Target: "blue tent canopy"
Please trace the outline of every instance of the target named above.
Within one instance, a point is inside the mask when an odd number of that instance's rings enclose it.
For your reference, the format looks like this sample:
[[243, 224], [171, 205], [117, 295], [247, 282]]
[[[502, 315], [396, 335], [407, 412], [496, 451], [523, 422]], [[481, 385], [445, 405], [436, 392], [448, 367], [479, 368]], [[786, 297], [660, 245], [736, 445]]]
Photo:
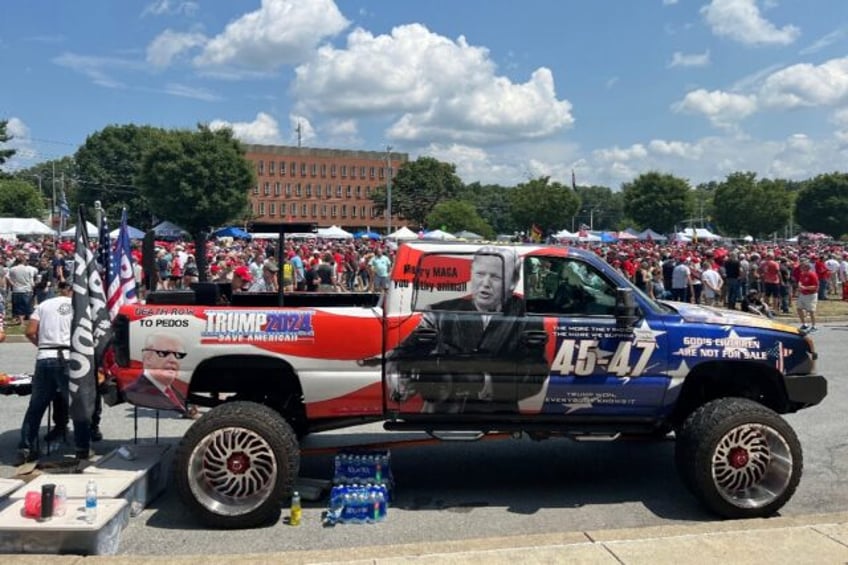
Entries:
[[600, 234], [601, 242], [606, 243], [610, 243], [618, 241], [618, 238], [616, 234], [608, 232], [603, 232]]
[[357, 239], [361, 239], [365, 238], [375, 240], [381, 239], [381, 235], [375, 232], [365, 231], [359, 231], [354, 233], [354, 237]]
[[212, 233], [211, 235], [216, 238], [221, 237], [230, 237], [240, 239], [250, 239], [251, 235], [242, 229], [236, 226], [231, 226], [227, 227], [221, 228]]

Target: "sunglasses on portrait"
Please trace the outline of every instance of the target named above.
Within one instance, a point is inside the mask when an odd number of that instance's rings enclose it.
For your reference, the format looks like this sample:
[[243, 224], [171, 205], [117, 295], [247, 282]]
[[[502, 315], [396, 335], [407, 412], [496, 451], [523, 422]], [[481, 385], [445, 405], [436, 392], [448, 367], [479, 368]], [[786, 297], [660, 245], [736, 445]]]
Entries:
[[173, 355], [176, 359], [180, 360], [187, 356], [187, 352], [182, 352], [167, 350], [163, 350], [148, 348], [146, 348], [141, 351], [146, 352], [153, 352], [160, 358], [164, 358], [169, 355]]

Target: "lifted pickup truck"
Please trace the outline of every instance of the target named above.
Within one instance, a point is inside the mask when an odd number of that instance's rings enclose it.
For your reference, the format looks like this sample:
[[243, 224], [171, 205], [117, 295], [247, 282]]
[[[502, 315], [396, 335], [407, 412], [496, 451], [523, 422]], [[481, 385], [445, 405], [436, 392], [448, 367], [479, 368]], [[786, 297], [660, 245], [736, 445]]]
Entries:
[[815, 373], [814, 342], [793, 327], [738, 312], [650, 299], [593, 253], [580, 249], [541, 245], [514, 246], [412, 242], [398, 248], [386, 294], [232, 293], [221, 306], [217, 287], [200, 285], [195, 292], [151, 294], [147, 304], [124, 306], [115, 322], [114, 359], [108, 377], [120, 397], [142, 406], [185, 410], [185, 403], [211, 407], [184, 435], [175, 456], [174, 482], [182, 499], [205, 524], [225, 528], [253, 527], [276, 519], [299, 471], [299, 437], [314, 432], [380, 420], [387, 430], [419, 430], [437, 437], [459, 430], [477, 438], [492, 433], [526, 434], [535, 439], [562, 437], [577, 439], [662, 438], [674, 431], [677, 467], [686, 486], [710, 511], [729, 519], [772, 515], [792, 497], [802, 475], [802, 450], [795, 432], [780, 415], [818, 404], [828, 392], [825, 379]]

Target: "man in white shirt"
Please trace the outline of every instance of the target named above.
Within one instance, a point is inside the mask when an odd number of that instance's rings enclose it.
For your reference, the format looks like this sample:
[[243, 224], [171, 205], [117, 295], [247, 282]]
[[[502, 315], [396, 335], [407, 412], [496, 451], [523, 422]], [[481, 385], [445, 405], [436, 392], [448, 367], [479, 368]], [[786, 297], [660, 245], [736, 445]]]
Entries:
[[[26, 337], [38, 348], [35, 371], [32, 382], [32, 392], [27, 410], [24, 417], [15, 465], [19, 465], [37, 460], [38, 456], [36, 448], [37, 435], [43, 415], [58, 390], [66, 397], [69, 393], [69, 358], [73, 312], [71, 296], [72, 288], [70, 282], [59, 282], [57, 286], [58, 295], [39, 304], [33, 313], [26, 330]], [[94, 455], [90, 450], [90, 421], [74, 421], [74, 436], [77, 459], [89, 459]]]
[[12, 314], [15, 319], [14, 325], [19, 325], [30, 318], [32, 311], [32, 305], [33, 293], [38, 271], [34, 266], [30, 265], [26, 262], [26, 258], [22, 255], [18, 255], [15, 260], [15, 264], [9, 270], [7, 274], [7, 279], [12, 291]]
[[721, 290], [723, 285], [723, 281], [719, 272], [715, 269], [713, 264], [709, 261], [702, 262], [702, 273], [701, 278], [703, 285], [703, 296], [705, 305], [715, 306], [721, 294]]

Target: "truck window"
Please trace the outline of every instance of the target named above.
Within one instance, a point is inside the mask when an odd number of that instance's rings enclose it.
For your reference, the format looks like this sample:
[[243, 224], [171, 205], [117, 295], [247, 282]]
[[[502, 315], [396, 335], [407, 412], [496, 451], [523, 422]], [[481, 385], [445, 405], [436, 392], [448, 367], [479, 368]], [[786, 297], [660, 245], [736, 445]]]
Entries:
[[525, 258], [524, 266], [527, 282], [525, 290], [527, 314], [536, 314], [582, 316], [613, 316], [615, 312], [616, 287], [600, 272], [591, 265], [573, 258], [533, 256]]

